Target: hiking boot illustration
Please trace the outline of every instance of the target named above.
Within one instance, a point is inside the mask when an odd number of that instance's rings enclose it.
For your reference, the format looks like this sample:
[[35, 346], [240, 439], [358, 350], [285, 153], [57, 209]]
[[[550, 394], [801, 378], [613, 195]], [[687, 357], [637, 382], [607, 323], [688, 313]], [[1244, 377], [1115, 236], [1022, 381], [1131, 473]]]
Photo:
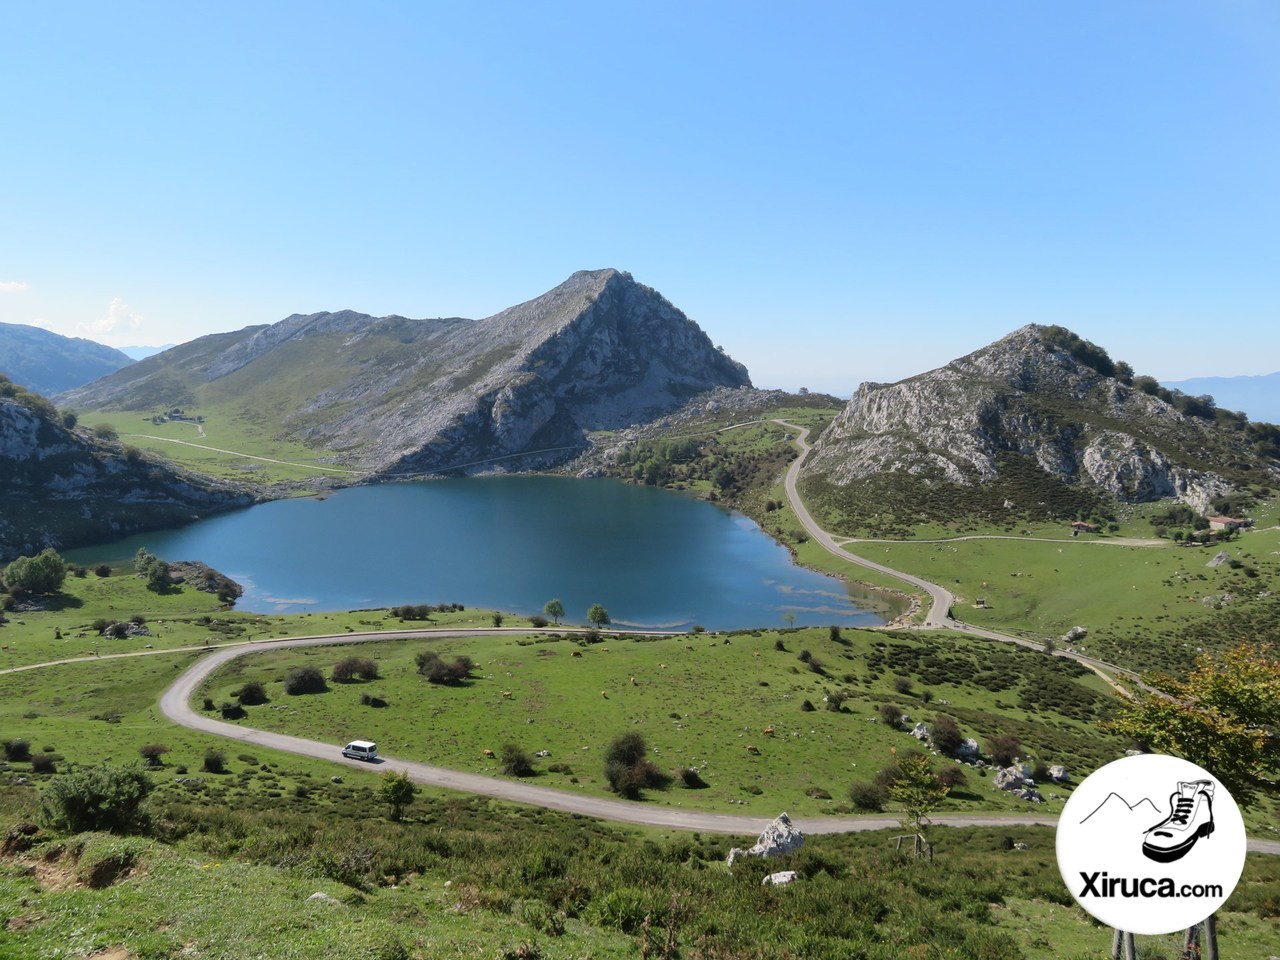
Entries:
[[1164, 863], [1179, 860], [1189, 852], [1200, 837], [1208, 837], [1214, 830], [1212, 803], [1214, 784], [1210, 781], [1203, 780], [1191, 782], [1179, 782], [1178, 788], [1170, 797], [1171, 813], [1167, 818], [1146, 831], [1142, 849], [1147, 858]]

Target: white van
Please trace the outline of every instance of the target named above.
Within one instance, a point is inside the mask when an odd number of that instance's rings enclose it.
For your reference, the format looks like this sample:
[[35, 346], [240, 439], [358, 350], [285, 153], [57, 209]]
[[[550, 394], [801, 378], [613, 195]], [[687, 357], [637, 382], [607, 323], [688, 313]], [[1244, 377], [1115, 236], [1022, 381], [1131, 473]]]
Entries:
[[377, 756], [376, 743], [368, 741], [357, 740], [349, 742], [343, 749], [341, 754], [346, 757], [371, 761], [375, 760]]

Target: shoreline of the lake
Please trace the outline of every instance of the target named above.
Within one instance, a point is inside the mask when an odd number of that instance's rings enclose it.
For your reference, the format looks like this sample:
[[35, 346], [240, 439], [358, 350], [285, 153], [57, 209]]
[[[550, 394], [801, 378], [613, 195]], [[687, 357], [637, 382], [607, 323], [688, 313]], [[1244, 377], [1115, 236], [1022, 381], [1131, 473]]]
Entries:
[[[546, 601], [563, 593], [571, 611], [600, 601], [618, 622], [639, 629], [736, 629], [790, 625], [882, 626], [897, 620], [907, 604], [891, 591], [809, 568], [748, 516], [703, 499], [602, 478], [508, 475], [338, 486], [306, 496], [276, 499], [169, 530], [149, 532], [68, 552], [77, 563], [127, 562], [141, 545], [169, 560], [190, 559], [208, 563], [247, 587], [238, 609], [259, 613], [314, 612], [444, 601], [535, 615]], [[205, 538], [209, 530], [223, 530], [221, 537]]]

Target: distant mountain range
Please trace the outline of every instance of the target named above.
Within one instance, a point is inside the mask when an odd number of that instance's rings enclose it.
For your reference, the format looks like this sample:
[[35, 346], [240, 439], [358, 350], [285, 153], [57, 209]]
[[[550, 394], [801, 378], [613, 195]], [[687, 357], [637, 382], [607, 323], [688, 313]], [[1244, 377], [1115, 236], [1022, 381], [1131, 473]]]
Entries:
[[40, 394], [52, 395], [81, 386], [131, 364], [133, 360], [122, 352], [87, 339], [70, 338], [30, 325], [0, 323], [0, 371], [12, 381]]
[[1191, 395], [1212, 395], [1218, 407], [1245, 412], [1252, 420], [1276, 424], [1280, 422], [1280, 371], [1269, 375], [1222, 377], [1201, 377], [1178, 381], [1166, 381], [1165, 385]]
[[613, 269], [579, 272], [546, 294], [482, 320], [378, 318], [350, 311], [291, 316], [275, 324], [205, 337], [170, 349], [59, 397], [59, 402], [79, 410], [157, 411], [178, 406], [190, 413], [231, 417], [262, 430], [340, 453], [349, 465], [381, 475], [405, 475], [458, 469], [491, 469], [517, 456], [522, 469], [565, 459], [586, 445], [585, 434], [644, 422], [676, 409], [689, 397], [717, 386], [750, 386], [747, 370], [715, 347], [701, 329], [654, 290]]

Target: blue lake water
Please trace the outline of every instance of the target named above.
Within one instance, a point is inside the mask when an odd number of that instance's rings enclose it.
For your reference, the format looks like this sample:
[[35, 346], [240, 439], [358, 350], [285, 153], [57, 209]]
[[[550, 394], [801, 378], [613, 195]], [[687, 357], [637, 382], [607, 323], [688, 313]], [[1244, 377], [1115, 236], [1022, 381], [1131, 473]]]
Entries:
[[884, 597], [794, 565], [787, 551], [745, 517], [705, 502], [666, 491], [610, 481], [552, 477], [492, 477], [369, 486], [341, 490], [325, 498], [277, 501], [199, 521], [179, 529], [142, 534], [111, 544], [69, 552], [68, 557], [80, 563], [126, 560], [142, 545], [167, 560], [201, 560], [235, 579], [247, 589], [236, 608], [257, 612], [331, 611], [404, 604], [453, 602], [532, 615], [554, 596], [564, 601], [568, 621], [582, 623], [589, 605], [601, 602], [619, 626], [726, 629], [785, 626], [789, 614], [797, 625], [867, 626], [885, 622], [899, 612]]

